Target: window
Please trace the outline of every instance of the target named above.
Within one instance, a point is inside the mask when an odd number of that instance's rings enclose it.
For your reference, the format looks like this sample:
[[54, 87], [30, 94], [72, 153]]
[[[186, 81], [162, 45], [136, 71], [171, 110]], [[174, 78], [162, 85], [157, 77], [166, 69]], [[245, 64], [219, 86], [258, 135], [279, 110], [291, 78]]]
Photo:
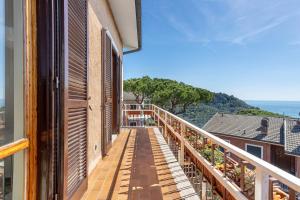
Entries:
[[23, 93], [24, 85], [24, 81], [23, 76], [24, 72], [23, 39], [24, 34], [23, 27], [23, 0], [0, 0], [0, 144], [1, 150], [6, 149], [16, 149], [12, 155], [0, 159], [0, 199], [10, 200], [11, 199], [23, 199], [24, 189], [24, 152], [21, 148], [11, 147], [17, 143], [11, 143], [24, 138], [24, 97]]
[[24, 137], [24, 125], [23, 123], [24, 119], [23, 111], [24, 107], [23, 98], [23, 25], [22, 0], [0, 0], [0, 77], [0, 146], [2, 146], [16, 140], [20, 139]]
[[249, 144], [246, 144], [246, 151], [251, 154], [259, 158], [263, 159], [263, 147], [261, 146]]

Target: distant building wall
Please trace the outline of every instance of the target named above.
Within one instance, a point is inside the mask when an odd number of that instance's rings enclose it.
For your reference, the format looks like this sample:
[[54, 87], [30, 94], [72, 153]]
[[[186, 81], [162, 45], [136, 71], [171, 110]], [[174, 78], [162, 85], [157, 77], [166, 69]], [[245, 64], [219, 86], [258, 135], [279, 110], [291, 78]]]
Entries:
[[[258, 142], [250, 140], [237, 138], [228, 136], [219, 135], [215, 134], [217, 136], [225, 140], [231, 141], [230, 142], [231, 144], [236, 146], [246, 151], [246, 147], [245, 149], [246, 144], [249, 144], [261, 146], [263, 147], [263, 160], [268, 161], [266, 162], [271, 162], [271, 145], [266, 143], [260, 142], [258, 140]], [[234, 157], [233, 158], [234, 160]]]
[[295, 175], [300, 178], [300, 157], [295, 157], [295, 170], [296, 174]]
[[97, 163], [101, 158], [101, 136], [103, 124], [102, 123], [102, 112], [101, 108], [102, 102], [102, 76], [101, 72], [102, 64], [102, 60], [101, 55], [102, 55], [101, 32], [102, 28], [107, 28], [117, 49], [119, 54], [122, 56], [122, 43], [109, 6], [105, 0], [89, 0], [88, 7], [88, 65], [89, 69], [88, 76], [89, 76], [88, 89], [90, 100], [89, 99], [88, 122], [88, 159], [89, 173], [93, 170]]

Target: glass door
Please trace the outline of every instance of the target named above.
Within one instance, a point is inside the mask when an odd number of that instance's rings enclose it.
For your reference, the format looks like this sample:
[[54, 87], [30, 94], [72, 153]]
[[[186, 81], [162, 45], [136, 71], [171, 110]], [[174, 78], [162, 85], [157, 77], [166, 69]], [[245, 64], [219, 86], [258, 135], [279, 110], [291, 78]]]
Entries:
[[24, 199], [24, 193], [25, 172], [24, 161], [24, 149], [28, 147], [28, 140], [25, 139], [24, 128], [24, 55], [23, 47], [24, 41], [24, 37], [23, 0], [0, 0], [0, 200], [3, 199], [7, 200], [12, 199]]

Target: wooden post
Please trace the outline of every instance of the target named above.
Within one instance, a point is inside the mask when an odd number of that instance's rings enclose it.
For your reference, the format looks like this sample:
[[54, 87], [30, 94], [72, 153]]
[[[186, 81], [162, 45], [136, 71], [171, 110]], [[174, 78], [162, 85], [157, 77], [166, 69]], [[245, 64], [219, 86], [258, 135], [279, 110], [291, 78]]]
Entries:
[[164, 127], [164, 136], [166, 140], [167, 134], [167, 126], [165, 122]]
[[241, 169], [240, 180], [240, 187], [243, 193], [245, 190], [245, 166], [247, 162], [243, 161], [241, 161], [240, 164]]
[[296, 200], [296, 195], [295, 191], [291, 188], [289, 188], [289, 200]]
[[227, 175], [227, 153], [228, 153], [226, 149], [224, 149], [224, 156], [223, 154], [224, 158], [224, 177], [228, 176]]
[[195, 135], [193, 136], [195, 136], [195, 140], [193, 146], [194, 144], [193, 148], [194, 146], [194, 150], [195, 148], [197, 152], [198, 151], [197, 147], [199, 136], [199, 134], [195, 131], [194, 130]]
[[160, 125], [160, 110], [158, 110], [158, 128]]
[[273, 185], [276, 180], [275, 178], [271, 177], [269, 180], [269, 200], [273, 200]]
[[264, 200], [269, 199], [269, 193], [265, 191], [269, 191], [269, 178], [268, 174], [263, 171], [263, 170], [257, 167], [255, 171], [256, 172], [255, 185], [255, 200]]
[[215, 184], [215, 180], [212, 174], [210, 175], [211, 187], [211, 198], [214, 199]]
[[211, 162], [212, 166], [215, 166], [215, 146], [217, 145], [213, 144], [212, 145], [211, 149], [212, 151]]
[[205, 179], [203, 179], [202, 186], [202, 191], [201, 198], [202, 196], [201, 200], [206, 200], [207, 198], [207, 194], [206, 196], [207, 192], [207, 183]]
[[222, 189], [222, 199], [226, 200], [224, 199], [226, 199], [226, 194], [227, 192], [225, 187], [222, 187], [223, 191]]
[[185, 124], [182, 123], [180, 124], [181, 128], [180, 126], [181, 134], [180, 132], [181, 138], [180, 151], [179, 158], [179, 162], [180, 166], [184, 166], [184, 160], [185, 150], [184, 152], [185, 148], [184, 138], [185, 136], [185, 131], [186, 127]]

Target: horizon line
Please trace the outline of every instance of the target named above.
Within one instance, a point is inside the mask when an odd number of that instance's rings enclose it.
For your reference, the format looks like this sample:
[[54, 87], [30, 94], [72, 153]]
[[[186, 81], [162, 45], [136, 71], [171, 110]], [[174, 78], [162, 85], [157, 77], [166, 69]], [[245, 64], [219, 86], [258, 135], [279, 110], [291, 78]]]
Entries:
[[262, 101], [277, 102], [300, 102], [300, 100], [291, 100], [285, 99], [287, 100], [279, 99], [281, 100], [267, 99], [241, 99], [244, 101]]

